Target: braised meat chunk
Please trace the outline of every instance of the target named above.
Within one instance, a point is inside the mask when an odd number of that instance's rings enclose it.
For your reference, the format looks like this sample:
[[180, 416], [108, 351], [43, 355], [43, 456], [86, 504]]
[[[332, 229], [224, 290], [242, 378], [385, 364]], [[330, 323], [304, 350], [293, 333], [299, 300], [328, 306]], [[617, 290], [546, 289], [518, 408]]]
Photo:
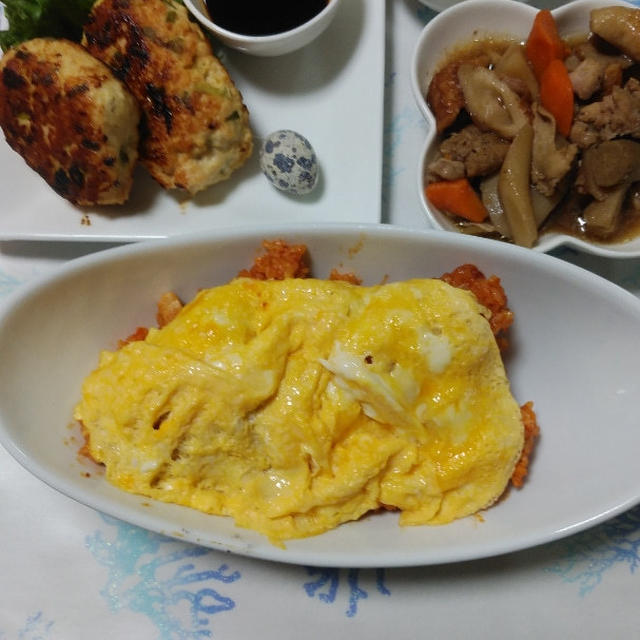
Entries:
[[616, 47], [636, 61], [640, 61], [640, 11], [633, 8], [621, 6], [593, 9], [590, 16], [590, 27], [592, 32], [609, 42], [615, 43]]
[[570, 135], [571, 140], [584, 149], [598, 142], [624, 136], [640, 138], [640, 81], [635, 78], [630, 78], [624, 87], [615, 87], [611, 93], [600, 100], [592, 102], [581, 107], [576, 115]]
[[[472, 177], [488, 175], [498, 170], [501, 166], [509, 146], [509, 142], [491, 131], [484, 132], [474, 125], [469, 125], [444, 140], [440, 148], [441, 157], [429, 166], [429, 170], [434, 174], [447, 179], [453, 179], [461, 177]], [[453, 167], [457, 167], [457, 175], [453, 177]]]

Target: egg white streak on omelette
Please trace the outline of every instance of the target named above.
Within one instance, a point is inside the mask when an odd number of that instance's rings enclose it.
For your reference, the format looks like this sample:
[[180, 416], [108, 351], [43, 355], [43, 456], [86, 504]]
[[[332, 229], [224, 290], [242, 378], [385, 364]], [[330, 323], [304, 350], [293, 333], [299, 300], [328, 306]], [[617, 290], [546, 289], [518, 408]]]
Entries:
[[502, 360], [483, 308], [472, 294], [438, 280], [421, 279], [364, 287], [343, 282], [311, 279], [259, 280], [238, 278], [225, 285], [202, 291], [166, 327], [150, 330], [145, 340], [133, 342], [114, 352], [102, 352], [98, 368], [87, 377], [75, 415], [86, 431], [90, 456], [105, 464], [107, 480], [123, 490], [233, 518], [237, 525], [260, 531], [277, 545], [286, 539], [316, 535], [382, 507], [398, 509], [402, 525], [442, 524], [477, 512], [493, 503], [504, 492], [523, 447], [523, 425], [518, 404], [511, 395]]

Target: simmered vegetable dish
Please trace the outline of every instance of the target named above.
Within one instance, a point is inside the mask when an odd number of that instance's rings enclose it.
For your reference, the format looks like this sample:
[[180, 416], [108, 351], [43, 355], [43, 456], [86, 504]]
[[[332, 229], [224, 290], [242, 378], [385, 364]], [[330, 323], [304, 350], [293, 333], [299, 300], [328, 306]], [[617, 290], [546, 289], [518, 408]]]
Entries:
[[534, 246], [540, 233], [553, 229], [599, 242], [619, 242], [640, 234], [640, 9], [618, 6], [591, 10], [589, 35], [569, 40], [561, 38], [550, 10], [539, 10], [525, 42], [493, 37], [463, 45], [447, 58], [431, 79], [427, 97], [441, 140], [436, 158], [429, 163], [425, 180], [425, 195], [432, 205], [451, 216], [460, 231], [505, 239], [526, 247]]

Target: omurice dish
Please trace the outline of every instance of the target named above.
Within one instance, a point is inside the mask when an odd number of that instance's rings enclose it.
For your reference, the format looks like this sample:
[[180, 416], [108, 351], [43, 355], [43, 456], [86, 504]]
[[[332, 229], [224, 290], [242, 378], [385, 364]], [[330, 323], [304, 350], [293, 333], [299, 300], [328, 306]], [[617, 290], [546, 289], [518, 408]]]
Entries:
[[346, 282], [313, 279], [257, 280], [241, 276], [224, 285], [200, 291], [167, 325], [115, 351], [103, 351], [98, 368], [87, 377], [75, 415], [85, 429], [90, 456], [106, 466], [106, 478], [120, 489], [214, 514], [232, 516], [238, 525], [259, 531], [275, 542], [318, 534], [381, 508], [400, 510], [400, 525], [444, 524], [488, 507], [504, 492], [521, 454], [525, 434], [520, 409], [511, 393], [498, 346], [487, 319], [488, 311], [469, 293], [438, 279], [417, 279], [365, 287]]

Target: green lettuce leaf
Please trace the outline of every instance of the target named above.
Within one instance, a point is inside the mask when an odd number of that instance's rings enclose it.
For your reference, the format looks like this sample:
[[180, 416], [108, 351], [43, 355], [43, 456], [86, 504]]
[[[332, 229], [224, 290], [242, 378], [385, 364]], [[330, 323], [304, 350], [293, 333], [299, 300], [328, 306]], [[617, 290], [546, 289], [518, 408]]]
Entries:
[[82, 28], [93, 5], [94, 0], [1, 0], [5, 7], [5, 14], [9, 23], [9, 30], [0, 32], [0, 47], [4, 50], [11, 46], [36, 37], [44, 37], [65, 38], [79, 43], [82, 33]]

